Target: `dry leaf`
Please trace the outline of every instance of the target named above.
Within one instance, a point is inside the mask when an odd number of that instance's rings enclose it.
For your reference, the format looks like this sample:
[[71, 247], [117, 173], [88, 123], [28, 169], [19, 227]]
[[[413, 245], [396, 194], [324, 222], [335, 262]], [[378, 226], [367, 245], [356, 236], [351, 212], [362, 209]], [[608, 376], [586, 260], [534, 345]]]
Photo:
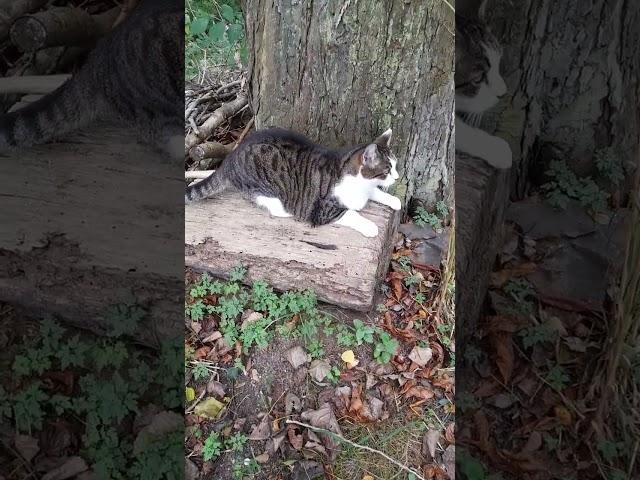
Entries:
[[495, 272], [491, 273], [491, 287], [500, 288], [512, 278], [525, 276], [536, 271], [537, 265], [532, 262], [527, 262], [512, 268], [508, 268]]
[[191, 387], [186, 387], [185, 390], [185, 398], [187, 402], [192, 402], [195, 398], [195, 390]]
[[554, 412], [558, 420], [562, 425], [566, 426], [570, 426], [572, 423], [572, 415], [567, 408], [561, 405], [554, 406]]
[[373, 477], [369, 475], [366, 475], [362, 477], [362, 480], [374, 480], [374, 477]]
[[309, 369], [309, 373], [312, 378], [318, 382], [322, 382], [330, 372], [331, 368], [330, 364], [324, 360], [314, 360], [311, 364]]
[[454, 422], [450, 422], [447, 426], [445, 430], [445, 437], [446, 441], [450, 444], [454, 444], [455, 442], [455, 424]]
[[258, 463], [263, 464], [267, 463], [268, 462], [270, 457], [268, 453], [264, 453], [255, 457], [255, 459]]
[[194, 413], [199, 416], [210, 419], [217, 419], [222, 411], [224, 410], [225, 405], [221, 402], [215, 398], [211, 397], [205, 399], [200, 403], [194, 407]]
[[214, 331], [213, 333], [208, 336], [203, 340], [202, 339], [202, 343], [212, 343], [217, 341], [218, 340], [223, 338], [223, 337], [222, 333], [218, 331]]
[[304, 440], [302, 435], [297, 433], [296, 428], [292, 425], [287, 426], [287, 436], [292, 447], [296, 450], [301, 450], [303, 445]]
[[134, 442], [133, 451], [136, 456], [138, 455], [154, 440], [168, 436], [171, 433], [184, 428], [184, 420], [183, 416], [171, 411], [163, 411], [155, 415], [149, 424], [140, 430]]
[[409, 359], [421, 367], [424, 367], [431, 359], [433, 355], [432, 349], [428, 347], [423, 347], [415, 346], [409, 354]]
[[303, 348], [299, 346], [295, 346], [286, 352], [286, 357], [290, 364], [296, 369], [308, 362], [309, 358], [307, 354]]
[[60, 466], [50, 471], [42, 477], [42, 480], [65, 480], [76, 476], [89, 468], [84, 459], [78, 456], [74, 456], [69, 458]]
[[512, 376], [514, 364], [514, 355], [512, 341], [512, 334], [508, 332], [494, 332], [490, 339], [496, 354], [496, 363], [505, 384], [508, 384]]
[[434, 460], [436, 451], [437, 445], [440, 438], [440, 433], [438, 430], [430, 429], [425, 435], [423, 441], [423, 454], [429, 454], [428, 460]]
[[207, 393], [211, 394], [218, 398], [224, 398], [225, 394], [225, 390], [223, 384], [218, 381], [211, 379], [207, 384], [206, 389]]
[[248, 436], [249, 440], [256, 441], [261, 441], [269, 439], [271, 434], [270, 425], [270, 419], [268, 415], [264, 415], [262, 418], [260, 423], [254, 427], [249, 437]]
[[341, 354], [341, 358], [345, 363], [350, 364], [348, 363], [353, 363], [355, 359], [355, 355], [353, 351], [351, 350], [346, 350]]
[[14, 446], [23, 459], [29, 462], [35, 457], [40, 450], [39, 444], [39, 440], [33, 437], [26, 435], [16, 434], [14, 438]]
[[302, 406], [300, 398], [294, 394], [288, 392], [285, 397], [285, 413], [288, 417], [292, 412], [296, 411], [300, 411]]
[[203, 346], [196, 350], [194, 354], [194, 358], [199, 359], [205, 359], [211, 350], [211, 347], [207, 346]]

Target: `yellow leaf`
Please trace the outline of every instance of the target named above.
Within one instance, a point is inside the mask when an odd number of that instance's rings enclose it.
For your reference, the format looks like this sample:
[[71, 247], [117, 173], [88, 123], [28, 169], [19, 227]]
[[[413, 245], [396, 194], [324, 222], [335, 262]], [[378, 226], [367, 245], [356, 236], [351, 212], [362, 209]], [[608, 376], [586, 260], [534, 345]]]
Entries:
[[363, 480], [374, 480], [374, 477], [373, 477], [369, 475], [365, 475], [362, 479]]
[[346, 350], [348, 351], [344, 351], [341, 355], [341, 359], [346, 363], [351, 364], [355, 362], [355, 356], [353, 351], [351, 350]]
[[212, 397], [203, 400], [202, 402], [195, 406], [194, 411], [195, 414], [202, 417], [212, 419], [217, 419], [223, 410], [225, 406], [223, 403]]
[[186, 401], [188, 402], [192, 402], [195, 398], [195, 390], [191, 387], [186, 387], [185, 392]]

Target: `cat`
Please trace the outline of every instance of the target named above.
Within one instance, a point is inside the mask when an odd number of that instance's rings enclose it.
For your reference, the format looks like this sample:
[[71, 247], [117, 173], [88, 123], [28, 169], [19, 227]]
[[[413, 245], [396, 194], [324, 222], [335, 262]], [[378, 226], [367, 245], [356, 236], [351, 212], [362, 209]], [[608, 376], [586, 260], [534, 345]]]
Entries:
[[126, 20], [98, 42], [83, 65], [67, 82], [51, 93], [19, 110], [0, 116], [0, 152], [10, 152], [17, 149], [50, 142], [74, 132], [98, 119], [110, 119], [132, 128], [143, 142], [165, 151], [173, 158], [184, 158], [184, 47], [183, 2], [174, 0], [143, 0]]
[[217, 194], [230, 187], [237, 189], [257, 205], [267, 209], [273, 217], [289, 217], [316, 226], [332, 223], [352, 228], [366, 237], [378, 236], [377, 224], [359, 214], [370, 199], [399, 211], [402, 207], [400, 199], [380, 189], [390, 187], [399, 177], [396, 167], [398, 161], [389, 148], [392, 132], [390, 128], [371, 143], [340, 150], [331, 149], [318, 145], [301, 135], [284, 129], [271, 128], [253, 132], [224, 160], [221, 167], [205, 179], [188, 187], [185, 193], [185, 202], [189, 203]]
[[456, 150], [482, 159], [496, 168], [507, 169], [512, 166], [512, 154], [510, 146], [505, 140], [489, 134], [469, 124], [469, 121], [478, 121], [483, 112], [493, 107], [507, 92], [507, 87], [500, 73], [500, 63], [503, 49], [488, 28], [480, 21], [470, 19], [456, 14], [455, 75], [455, 99], [456, 117], [455, 122]]

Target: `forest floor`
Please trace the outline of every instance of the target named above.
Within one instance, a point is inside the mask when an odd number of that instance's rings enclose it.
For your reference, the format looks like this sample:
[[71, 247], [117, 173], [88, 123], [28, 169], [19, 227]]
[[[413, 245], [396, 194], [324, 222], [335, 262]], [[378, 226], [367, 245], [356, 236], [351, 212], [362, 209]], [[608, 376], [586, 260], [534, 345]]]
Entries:
[[[617, 343], [626, 339], [613, 337], [616, 327], [614, 302], [618, 294], [616, 281], [623, 267], [631, 209], [617, 205], [595, 213], [577, 199], [568, 199], [562, 208], [553, 208], [546, 194], [537, 188], [537, 193], [509, 205], [505, 227], [505, 240], [493, 273], [484, 314], [474, 341], [464, 349], [457, 404], [460, 424], [468, 426], [457, 437], [472, 452], [465, 470], [481, 480], [494, 473], [505, 479], [611, 479], [638, 478], [632, 471], [639, 440], [634, 433], [633, 408], [604, 395], [608, 380], [607, 367]], [[626, 412], [621, 417], [616, 410], [619, 406]], [[625, 396], [621, 383], [619, 393]]]
[[[186, 300], [187, 432], [186, 445], [188, 478], [224, 478], [289, 479], [330, 478], [341, 479], [446, 478], [454, 464], [454, 369], [455, 365], [453, 249], [449, 250], [449, 226], [443, 225], [444, 213], [406, 217], [394, 240], [393, 260], [381, 286], [376, 310], [365, 314], [318, 303], [312, 291], [276, 292], [263, 282], [243, 285], [244, 270], [240, 265], [225, 279], [215, 279], [186, 270]], [[203, 85], [190, 85], [187, 104], [187, 132], [192, 132], [214, 115], [216, 109], [242, 95], [243, 80], [229, 76], [211, 78]], [[206, 140], [232, 147], [253, 127], [249, 110], [242, 107], [219, 124]], [[192, 156], [186, 163], [185, 170], [213, 169], [221, 159]], [[224, 99], [216, 99], [216, 92], [222, 93]]]

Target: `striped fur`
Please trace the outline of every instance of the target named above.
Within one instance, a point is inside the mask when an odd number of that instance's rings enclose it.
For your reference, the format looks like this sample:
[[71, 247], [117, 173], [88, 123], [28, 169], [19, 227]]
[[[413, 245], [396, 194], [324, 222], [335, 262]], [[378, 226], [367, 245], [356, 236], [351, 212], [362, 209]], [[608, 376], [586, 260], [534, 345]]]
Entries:
[[[336, 220], [348, 209], [354, 208], [343, 203], [336, 192], [336, 187], [347, 177], [366, 185], [371, 183], [371, 189], [389, 186], [397, 177], [395, 166], [396, 160], [389, 148], [388, 144], [391, 132], [378, 138], [371, 144], [364, 144], [341, 150], [330, 149], [316, 144], [299, 134], [286, 130], [273, 128], [252, 133], [225, 159], [221, 167], [209, 177], [187, 188], [184, 201], [188, 203], [218, 194], [229, 187], [241, 192], [252, 201], [260, 203], [260, 198], [279, 199], [287, 215], [315, 226], [329, 223]], [[372, 152], [365, 163], [364, 152]]]
[[175, 0], [144, 0], [127, 20], [97, 44], [85, 63], [74, 76], [57, 90], [24, 108], [0, 117], [0, 151], [6, 151], [61, 139], [97, 119], [117, 122], [133, 128], [145, 142], [161, 148], [171, 135], [184, 135], [183, 53], [184, 49], [183, 3]]

